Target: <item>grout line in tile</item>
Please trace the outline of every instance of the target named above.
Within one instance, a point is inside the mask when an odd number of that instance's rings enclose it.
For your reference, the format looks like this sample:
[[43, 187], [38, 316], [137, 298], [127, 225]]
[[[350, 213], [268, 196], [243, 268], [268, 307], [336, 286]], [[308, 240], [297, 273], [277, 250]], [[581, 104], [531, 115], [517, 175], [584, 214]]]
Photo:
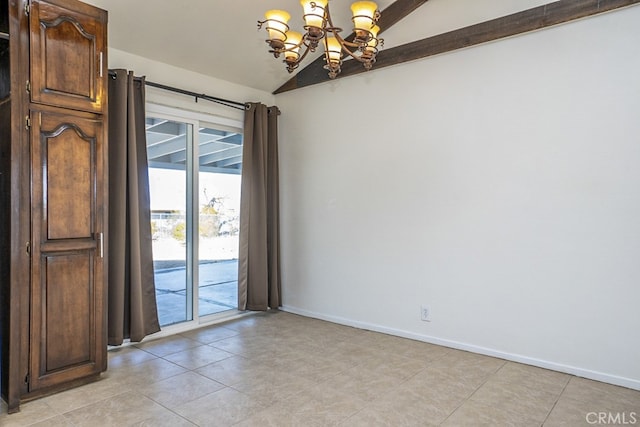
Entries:
[[498, 368], [490, 375], [488, 375], [486, 379], [471, 393], [454, 409], [450, 412], [448, 416], [440, 423], [443, 424], [461, 407], [465, 404], [469, 402], [472, 397], [495, 375], [508, 363], [504, 359], [502, 365]]
[[[57, 412], [56, 416], [59, 415], [63, 416], [70, 422], [75, 425], [66, 415], [72, 412], [89, 407], [89, 406], [97, 404], [106, 400], [109, 400], [124, 394], [132, 392], [130, 390], [123, 390], [122, 392], [94, 401], [67, 411], [61, 413]], [[133, 392], [137, 394], [139, 392], [135, 391], [137, 392]], [[48, 418], [50, 419], [54, 417]]]
[[[189, 423], [195, 425], [193, 426], [197, 425], [190, 420], [177, 413], [173, 410], [170, 408], [150, 397], [141, 393], [140, 394], [142, 395], [155, 403], [160, 406], [161, 406], [170, 412]], [[208, 393], [200, 397], [202, 397], [207, 396], [211, 394], [224, 389], [225, 388], [217, 390], [214, 392]]]
[[554, 403], [551, 408], [548, 412], [545, 418], [542, 423], [542, 426], [544, 426], [548, 419], [551, 414], [557, 405], [560, 399], [563, 395], [571, 380], [571, 379], [575, 376], [571, 375], [567, 378], [567, 380], [562, 390], [558, 395]]

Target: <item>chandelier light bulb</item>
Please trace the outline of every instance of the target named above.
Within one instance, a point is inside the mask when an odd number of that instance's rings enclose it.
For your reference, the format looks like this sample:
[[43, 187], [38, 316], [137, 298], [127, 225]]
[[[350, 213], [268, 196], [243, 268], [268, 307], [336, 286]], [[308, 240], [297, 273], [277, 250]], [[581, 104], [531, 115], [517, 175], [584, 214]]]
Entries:
[[299, 56], [299, 51], [302, 40], [302, 34], [298, 32], [294, 31], [289, 31], [286, 33], [285, 50], [284, 54], [286, 62], [294, 62], [298, 60]]
[[342, 54], [342, 48], [339, 42], [336, 37], [331, 36], [326, 38], [326, 46], [327, 54], [329, 62], [334, 63], [340, 63]]
[[329, 0], [301, 0], [300, 3], [303, 7], [304, 19], [307, 27], [325, 28], [325, 9]]
[[351, 6], [354, 26], [354, 30], [359, 37], [362, 35], [367, 35], [364, 37], [368, 38], [368, 34], [375, 24], [375, 19], [377, 8], [376, 3], [371, 1], [356, 1]]
[[287, 24], [290, 18], [290, 14], [288, 12], [281, 10], [270, 10], [265, 13], [266, 22], [265, 20], [265, 27], [269, 35], [269, 39], [273, 41], [277, 41], [284, 42], [286, 38], [286, 33], [289, 28]]
[[379, 26], [375, 25], [372, 27], [370, 31], [371, 35], [371, 40], [367, 42], [367, 44], [364, 49], [365, 54], [371, 55], [377, 53], [377, 48], [379, 40], [378, 40], [377, 36], [380, 30]]

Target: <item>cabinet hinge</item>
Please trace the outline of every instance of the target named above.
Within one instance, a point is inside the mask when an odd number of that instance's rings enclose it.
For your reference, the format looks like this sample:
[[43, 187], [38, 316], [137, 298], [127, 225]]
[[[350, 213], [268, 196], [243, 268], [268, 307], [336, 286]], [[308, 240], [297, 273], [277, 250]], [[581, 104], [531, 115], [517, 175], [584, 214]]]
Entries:
[[28, 116], [26, 116], [25, 119], [25, 126], [28, 131], [31, 127], [31, 118]]
[[30, 3], [28, 2], [26, 2], [24, 8], [26, 16], [27, 15], [31, 14], [30, 13]]
[[25, 384], [29, 384], [30, 380], [30, 375], [28, 372], [25, 377]]
[[29, 80], [27, 80], [26, 83], [26, 91], [27, 93], [31, 93], [31, 84]]

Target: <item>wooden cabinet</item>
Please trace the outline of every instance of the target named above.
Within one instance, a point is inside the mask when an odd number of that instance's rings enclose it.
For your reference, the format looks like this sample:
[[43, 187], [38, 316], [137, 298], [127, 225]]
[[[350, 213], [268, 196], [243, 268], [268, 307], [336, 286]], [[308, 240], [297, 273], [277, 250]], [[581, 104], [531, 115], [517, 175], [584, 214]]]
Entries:
[[20, 402], [96, 378], [106, 367], [106, 257], [104, 240], [107, 208], [106, 69], [107, 12], [73, 0], [24, 1], [0, 0], [0, 124], [0, 295], [0, 370], [2, 398], [7, 401], [10, 413], [18, 410]]

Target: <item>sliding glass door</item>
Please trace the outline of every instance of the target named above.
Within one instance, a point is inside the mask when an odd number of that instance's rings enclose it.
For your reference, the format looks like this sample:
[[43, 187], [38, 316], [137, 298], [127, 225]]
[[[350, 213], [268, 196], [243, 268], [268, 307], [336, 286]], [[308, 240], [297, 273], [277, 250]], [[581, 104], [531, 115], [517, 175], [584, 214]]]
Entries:
[[159, 318], [162, 326], [191, 321], [200, 321], [205, 317], [237, 308], [237, 268], [242, 140], [241, 130], [192, 118], [179, 118], [152, 111], [147, 116], [147, 152], [149, 161], [154, 267]]

